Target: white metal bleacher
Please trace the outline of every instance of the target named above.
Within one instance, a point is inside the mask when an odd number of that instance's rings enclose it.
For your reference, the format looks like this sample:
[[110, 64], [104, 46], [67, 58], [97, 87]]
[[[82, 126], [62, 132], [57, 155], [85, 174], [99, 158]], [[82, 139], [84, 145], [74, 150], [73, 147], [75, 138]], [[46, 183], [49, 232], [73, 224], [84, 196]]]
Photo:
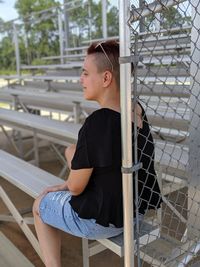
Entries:
[[[44, 108], [51, 110], [64, 111], [72, 112], [75, 105], [79, 105], [82, 110], [88, 114], [99, 108], [98, 104], [94, 102], [84, 100], [82, 93], [78, 92], [71, 92], [59, 93], [47, 92], [49, 93], [41, 92], [34, 92], [12, 89], [2, 89], [0, 92], [0, 100], [5, 101], [9, 103], [13, 103], [15, 101], [27, 106], [37, 108], [37, 109]], [[174, 110], [168, 106], [167, 108], [168, 114], [166, 114], [166, 107], [164, 106], [156, 107], [152, 106], [147, 108], [146, 112], [149, 120], [152, 125], [167, 128], [171, 128], [180, 130], [185, 131], [188, 129], [189, 113], [185, 111], [174, 115]]]
[[[0, 176], [2, 177], [15, 186], [35, 199], [47, 186], [63, 183], [63, 181], [57, 177], [26, 162], [4, 151], [0, 150]], [[9, 210], [11, 214], [11, 216], [0, 215], [0, 220], [7, 221], [14, 219], [18, 224], [42, 260], [42, 257], [37, 240], [28, 226], [28, 223], [31, 223], [31, 219], [22, 217], [12, 201], [4, 189], [0, 185], [0, 196]], [[114, 238], [98, 240], [99, 244], [92, 244], [93, 246], [89, 248], [88, 243], [86, 239], [82, 239], [83, 247], [83, 267], [89, 267], [89, 257], [98, 253], [108, 248], [119, 255], [121, 258], [123, 255], [123, 235], [120, 235]], [[159, 236], [159, 230], [158, 226], [153, 224], [144, 222], [145, 228], [140, 234], [140, 247], [144, 246], [156, 240]]]
[[[9, 154], [4, 151], [0, 150], [0, 176], [4, 178], [17, 187], [34, 198], [38, 196], [43, 189], [50, 185], [58, 184], [63, 182], [62, 180], [24, 161]], [[89, 257], [98, 253], [102, 251], [107, 248], [118, 254], [121, 258], [123, 255], [123, 235], [114, 238], [98, 240], [99, 244], [93, 244], [89, 248], [88, 244], [88, 240], [84, 239], [82, 240], [83, 248], [83, 267], [89, 267]], [[0, 189], [0, 195], [4, 202], [8, 208], [11, 214], [19, 225], [34, 248], [40, 257], [42, 258], [38, 244], [37, 240], [29, 228], [26, 219], [22, 217], [14, 205], [5, 191], [1, 186]], [[144, 233], [140, 233], [140, 247], [145, 246], [152, 242], [156, 241], [160, 235], [158, 226], [147, 223], [145, 223], [145, 228]], [[0, 216], [0, 220], [6, 217]], [[155, 258], [154, 263], [158, 262]], [[170, 241], [165, 240], [165, 244], [166, 243]], [[181, 246], [181, 241], [178, 245]], [[176, 241], [176, 246], [178, 243], [178, 241]]]
[[22, 105], [39, 109], [55, 110], [59, 111], [72, 112], [75, 105], [79, 103], [81, 108], [86, 112], [90, 113], [99, 107], [98, 104], [91, 101], [88, 101], [84, 99], [81, 92], [75, 92], [69, 91], [66, 93], [44, 92], [36, 90], [35, 91], [31, 90], [24, 90], [12, 89], [9, 88], [0, 90], [0, 100], [4, 102], [11, 103], [15, 102]]
[[40, 70], [45, 69], [43, 70], [52, 69], [68, 69], [81, 68], [82, 66], [82, 62], [78, 61], [79, 62], [70, 62], [66, 64], [54, 64], [38, 65], [23, 65], [22, 64], [21, 69], [30, 70]]
[[[40, 117], [36, 115], [28, 114], [16, 111], [4, 110], [5, 111], [0, 110], [0, 114], [2, 114], [1, 124], [24, 129], [28, 129], [32, 131], [38, 131], [43, 134], [44, 138], [50, 138], [46, 135], [49, 135], [51, 139], [53, 134], [53, 141], [60, 143], [62, 138], [62, 145], [67, 145], [69, 141], [67, 135], [68, 133], [70, 135], [69, 139], [75, 141], [77, 138], [77, 133], [78, 129], [77, 124], [74, 129], [71, 128], [74, 124], [70, 124], [70, 132], [67, 126], [67, 131], [63, 131], [61, 125], [65, 122], [50, 122], [49, 119]], [[162, 172], [168, 173], [169, 169], [170, 169], [172, 175], [178, 176], [181, 172], [177, 173], [177, 170], [180, 170], [184, 174], [187, 167], [187, 163], [188, 151], [181, 145], [177, 145], [175, 148], [169, 144], [160, 142], [156, 142], [156, 162], [159, 162], [159, 167], [163, 168]], [[107, 247], [112, 250], [116, 253], [121, 256], [123, 255], [122, 236], [120, 238], [111, 240], [108, 239], [104, 240], [99, 240], [101, 245], [96, 245], [90, 249], [88, 247], [87, 240], [83, 240], [84, 266], [89, 266], [89, 256], [95, 255], [98, 252], [103, 250]], [[151, 233], [152, 235], [152, 242], [158, 239], [159, 235], [158, 229], [153, 229]], [[183, 184], [180, 184], [180, 188], [184, 187], [185, 185], [184, 181], [186, 177], [181, 177]], [[150, 236], [146, 236], [145, 241]], [[7, 168], [11, 171], [10, 167]], [[168, 194], [171, 191], [167, 191]], [[174, 182], [173, 180], [171, 181], [168, 182]], [[21, 222], [23, 220], [20, 218]], [[156, 262], [156, 259], [153, 260]]]
[[[171, 37], [171, 39], [167, 36], [159, 37], [158, 45], [155, 47], [156, 38], [146, 38], [145, 41], [139, 41], [139, 47], [143, 56], [143, 61], [139, 63], [138, 76], [138, 81], [142, 82], [138, 85], [138, 92], [146, 93], [146, 95], [151, 95], [153, 91], [157, 96], [189, 97], [189, 84], [190, 80], [189, 76], [188, 67], [190, 63], [190, 58], [188, 54], [190, 50], [190, 38], [184, 34]], [[179, 185], [176, 189], [183, 188], [187, 183], [188, 173], [187, 175], [188, 152], [187, 146], [168, 142], [164, 141], [156, 140], [156, 163], [157, 169], [161, 174], [166, 174], [164, 178], [173, 183], [177, 180]], [[171, 128], [187, 132], [188, 128], [189, 117], [188, 112], [174, 116], [173, 110], [169, 110], [167, 114], [165, 108], [155, 109], [151, 107], [147, 109], [148, 118], [152, 125], [161, 128]], [[43, 67], [38, 65], [39, 69], [52, 69], [57, 71], [43, 75], [34, 75], [24, 79], [46, 81], [51, 84], [54, 81], [78, 81], [80, 77], [74, 76], [66, 76], [62, 70], [65, 66], [55, 65], [49, 68], [48, 65]], [[67, 106], [63, 96], [59, 93], [58, 98], [53, 99], [54, 94], [45, 97], [49, 100], [38, 100], [41, 95], [33, 96], [32, 103], [30, 103], [31, 93], [28, 97], [22, 94], [17, 96], [24, 102], [29, 101], [29, 105], [35, 107], [44, 105], [44, 101], [48, 107], [52, 105], [56, 106], [55, 102], [60, 97], [57, 106], [63, 107], [67, 109], [71, 108], [70, 104]], [[112, 241], [107, 239], [99, 242], [119, 255], [123, 256], [122, 236], [119, 240]], [[63, 134], [59, 137], [59, 128], [53, 129], [55, 125], [51, 124], [50, 133], [48, 129], [43, 136], [61, 144], [66, 145]], [[21, 117], [25, 115], [20, 115], [22, 120], [18, 120], [17, 124], [12, 121], [13, 113], [9, 113], [7, 120], [2, 120], [3, 124], [20, 129], [25, 129], [25, 120]], [[97, 249], [92, 248], [88, 250], [88, 244], [83, 242], [83, 246], [85, 249], [85, 266], [89, 266], [89, 256], [94, 255]], [[170, 241], [169, 244], [165, 243], [167, 249], [169, 249], [169, 259], [171, 251], [169, 248], [170, 244], [172, 247], [172, 251], [178, 253], [177, 250], [181, 251], [182, 244], [174, 242], [175, 248]], [[38, 123], [35, 127], [33, 122], [32, 128], [28, 124], [29, 130], [33, 131], [38, 130], [40, 135], [39, 124], [39, 118]], [[154, 259], [153, 264], [160, 266], [173, 266], [171, 265], [163, 265]], [[154, 51], [154, 57], [149, 56], [149, 52], [152, 52], [152, 48]], [[66, 104], [61, 106], [61, 97]], [[36, 70], [37, 66], [31, 67], [30, 65], [30, 69]], [[163, 50], [168, 52], [163, 57]], [[68, 94], [69, 102], [73, 101]], [[52, 131], [55, 134], [54, 130], [57, 132], [52, 138]], [[97, 250], [103, 250], [101, 245]], [[148, 262], [152, 262], [152, 257], [150, 257]], [[170, 67], [171, 62], [176, 66]], [[168, 194], [171, 189], [164, 191]], [[154, 237], [158, 238], [158, 231]], [[177, 47], [180, 53], [177, 56]], [[34, 117], [26, 117], [31, 118], [34, 122]], [[79, 49], [84, 50], [85, 46]], [[147, 258], [149, 255], [142, 255]], [[78, 95], [77, 99], [81, 100]], [[165, 66], [160, 68], [160, 65]], [[36, 115], [26, 114], [32, 116]], [[46, 128], [44, 124], [42, 127]]]
[[22, 253], [1, 231], [0, 230], [0, 266], [3, 267], [11, 267], [15, 266], [26, 267], [34, 267], [34, 266]]
[[[7, 126], [17, 129], [22, 129], [36, 134], [36, 137], [53, 142], [60, 145], [67, 146], [71, 143], [76, 143], [78, 135], [78, 132], [82, 124], [77, 124], [69, 122], [58, 121], [32, 114], [10, 110], [0, 109], [0, 125]], [[183, 145], [178, 144], [176, 145], [161, 141], [157, 140], [156, 143], [156, 162], [159, 162], [160, 166], [165, 165], [165, 170], [169, 170], [171, 174], [176, 172], [176, 170], [182, 170], [183, 174], [186, 171], [188, 159], [188, 149]]]
[[0, 124], [12, 127], [18, 129], [22, 129], [27, 131], [36, 132], [38, 135], [38, 137], [52, 141], [62, 145], [66, 146], [76, 141], [78, 136], [78, 132], [81, 126], [80, 124], [76, 124], [71, 122], [63, 122], [56, 120], [54, 120], [40, 116], [27, 113], [10, 110], [0, 108]]
[[[59, 184], [63, 183], [63, 180], [51, 174], [28, 163], [7, 153], [4, 151], [0, 150], [0, 176], [7, 180], [9, 182], [17, 187], [35, 199], [47, 186]], [[40, 257], [42, 258], [38, 242], [36, 238], [26, 223], [30, 222], [23, 218], [1, 185], [0, 187], [0, 196], [5, 204], [9, 210], [12, 216], [18, 224]], [[3, 220], [5, 221], [5, 215], [0, 215], [0, 221]], [[7, 216], [6, 220], [10, 220], [9, 216]]]

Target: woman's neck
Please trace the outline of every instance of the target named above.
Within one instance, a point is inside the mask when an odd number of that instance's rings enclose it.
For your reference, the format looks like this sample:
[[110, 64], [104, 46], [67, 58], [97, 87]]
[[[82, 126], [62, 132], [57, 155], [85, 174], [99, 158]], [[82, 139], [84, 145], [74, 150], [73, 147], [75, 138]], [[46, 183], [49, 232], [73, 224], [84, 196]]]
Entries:
[[120, 97], [119, 93], [114, 93], [116, 94], [110, 94], [105, 96], [100, 99], [99, 100], [98, 102], [102, 108], [107, 108], [120, 112]]

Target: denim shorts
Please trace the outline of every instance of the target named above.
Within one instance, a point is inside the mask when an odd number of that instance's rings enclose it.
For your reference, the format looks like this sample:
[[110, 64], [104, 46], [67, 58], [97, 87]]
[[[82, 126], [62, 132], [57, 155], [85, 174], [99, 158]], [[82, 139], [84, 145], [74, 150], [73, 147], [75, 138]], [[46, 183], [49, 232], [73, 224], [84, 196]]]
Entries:
[[56, 192], [50, 192], [43, 197], [40, 203], [39, 211], [41, 219], [45, 223], [63, 231], [78, 237], [90, 239], [102, 239], [117, 236], [123, 232], [123, 228], [117, 228], [113, 225], [109, 225], [109, 227], [105, 227], [101, 225], [97, 224], [95, 219], [84, 219], [80, 218], [76, 212], [72, 208], [69, 202], [71, 199], [72, 194], [68, 191], [60, 191]]
[[50, 192], [43, 197], [40, 203], [39, 213], [41, 218], [43, 222], [54, 227], [76, 236], [84, 238], [93, 239], [100, 239], [107, 238], [119, 235], [123, 232], [123, 228], [117, 228], [113, 225], [108, 226], [110, 227], [105, 227], [96, 223], [94, 219], [84, 219], [80, 218], [76, 212], [72, 208], [69, 202], [71, 199], [71, 195], [69, 191], [59, 191], [57, 192]]

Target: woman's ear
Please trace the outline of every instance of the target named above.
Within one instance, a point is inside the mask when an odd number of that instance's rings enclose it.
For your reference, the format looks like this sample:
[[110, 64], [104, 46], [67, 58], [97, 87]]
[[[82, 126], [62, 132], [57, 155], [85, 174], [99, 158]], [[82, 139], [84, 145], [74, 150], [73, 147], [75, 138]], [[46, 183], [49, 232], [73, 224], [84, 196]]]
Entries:
[[109, 71], [105, 71], [103, 75], [103, 87], [107, 87], [111, 84], [113, 76], [113, 74]]

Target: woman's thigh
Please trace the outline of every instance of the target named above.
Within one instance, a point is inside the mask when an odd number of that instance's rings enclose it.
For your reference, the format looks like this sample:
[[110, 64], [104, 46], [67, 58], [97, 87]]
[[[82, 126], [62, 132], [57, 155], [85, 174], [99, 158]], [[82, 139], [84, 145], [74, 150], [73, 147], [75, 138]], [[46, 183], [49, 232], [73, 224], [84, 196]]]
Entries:
[[97, 239], [106, 238], [118, 235], [123, 232], [123, 228], [117, 228], [112, 225], [105, 227], [100, 225], [96, 223], [94, 219], [85, 219], [79, 218], [77, 213], [73, 210], [69, 202], [71, 199], [71, 195], [69, 191], [60, 191], [56, 192], [51, 192], [46, 195], [41, 199], [39, 207], [39, 213], [41, 218], [43, 222], [54, 227], [76, 236], [91, 239]]

